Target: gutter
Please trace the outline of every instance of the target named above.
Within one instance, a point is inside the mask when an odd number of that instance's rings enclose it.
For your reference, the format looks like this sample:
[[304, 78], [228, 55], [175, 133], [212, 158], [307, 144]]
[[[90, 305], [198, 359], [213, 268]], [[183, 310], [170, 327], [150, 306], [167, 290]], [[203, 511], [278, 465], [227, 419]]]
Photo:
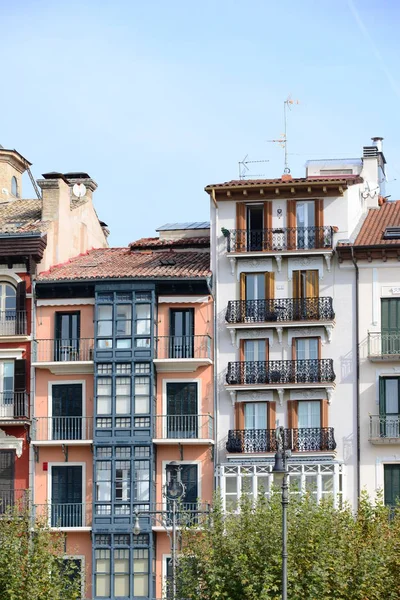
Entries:
[[359, 504], [361, 489], [360, 462], [360, 362], [359, 339], [359, 269], [354, 254], [354, 247], [351, 245], [351, 259], [355, 268], [356, 280], [355, 299], [356, 307], [355, 311], [356, 319], [356, 420], [357, 430], [356, 441], [357, 447], [356, 452], [357, 460], [356, 479], [357, 501]]

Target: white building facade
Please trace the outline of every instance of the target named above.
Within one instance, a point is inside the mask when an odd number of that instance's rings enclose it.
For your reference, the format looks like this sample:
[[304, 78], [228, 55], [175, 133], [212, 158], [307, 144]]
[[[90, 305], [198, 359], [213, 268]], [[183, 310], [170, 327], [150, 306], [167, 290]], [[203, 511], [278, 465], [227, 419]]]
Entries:
[[302, 490], [309, 489], [319, 498], [332, 494], [338, 506], [344, 498], [354, 504], [358, 493], [359, 446], [357, 432], [357, 367], [355, 311], [356, 269], [339, 263], [335, 250], [338, 241], [354, 237], [370, 206], [378, 206], [378, 194], [370, 192], [378, 188], [382, 175], [383, 156], [375, 141], [373, 146], [364, 147], [363, 159], [340, 161], [314, 161], [307, 163], [307, 178], [293, 179], [289, 173], [275, 180], [242, 180], [207, 186], [211, 204], [211, 263], [216, 310], [215, 353], [216, 399], [216, 445], [217, 481], [227, 509], [232, 509], [243, 491], [254, 496], [261, 492], [269, 493], [276, 447], [275, 430], [278, 425], [285, 427], [285, 447], [293, 452], [288, 465], [291, 481]]

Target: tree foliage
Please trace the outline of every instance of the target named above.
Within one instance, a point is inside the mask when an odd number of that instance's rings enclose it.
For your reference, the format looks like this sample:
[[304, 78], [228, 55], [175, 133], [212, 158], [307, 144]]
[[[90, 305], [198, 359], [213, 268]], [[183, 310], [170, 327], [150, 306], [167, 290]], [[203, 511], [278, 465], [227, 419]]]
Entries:
[[[311, 494], [301, 497], [293, 493], [288, 509], [288, 597], [297, 600], [400, 600], [400, 509], [392, 511], [383, 504], [381, 495], [374, 503], [365, 494], [361, 498], [358, 511], [355, 515], [349, 505], [337, 510], [329, 500], [316, 503]], [[255, 504], [244, 494], [237, 514], [224, 514], [220, 501], [216, 498], [210, 523], [200, 531], [193, 528], [184, 532], [182, 553], [179, 562], [179, 597], [200, 600], [279, 600], [281, 596], [281, 537], [282, 529], [281, 496], [277, 492], [268, 500], [261, 496]]]
[[63, 562], [64, 550], [64, 536], [59, 533], [50, 530], [45, 521], [39, 521], [33, 524], [28, 510], [17, 507], [0, 516], [0, 599], [5, 600], [76, 600], [81, 598], [80, 578], [75, 576], [74, 565], [69, 565]]

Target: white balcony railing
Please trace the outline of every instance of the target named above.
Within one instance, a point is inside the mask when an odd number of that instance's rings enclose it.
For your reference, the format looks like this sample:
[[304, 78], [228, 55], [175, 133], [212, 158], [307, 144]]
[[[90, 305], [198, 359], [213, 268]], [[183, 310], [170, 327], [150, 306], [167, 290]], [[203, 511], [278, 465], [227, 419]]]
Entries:
[[55, 416], [53, 417], [38, 417], [34, 419], [34, 428], [33, 437], [34, 441], [80, 441], [78, 440], [87, 441], [93, 439], [93, 417], [71, 416], [63, 417]]

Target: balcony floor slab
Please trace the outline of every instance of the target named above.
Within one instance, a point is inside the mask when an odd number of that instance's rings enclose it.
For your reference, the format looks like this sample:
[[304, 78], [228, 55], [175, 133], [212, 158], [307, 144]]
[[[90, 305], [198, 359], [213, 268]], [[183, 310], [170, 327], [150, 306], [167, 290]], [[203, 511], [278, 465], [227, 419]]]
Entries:
[[204, 439], [195, 438], [193, 439], [180, 438], [176, 438], [163, 439], [153, 438], [152, 443], [160, 445], [172, 445], [176, 444], [183, 445], [214, 445], [214, 440], [210, 438]]
[[51, 373], [56, 375], [67, 374], [90, 374], [94, 372], [94, 361], [62, 361], [58, 362], [54, 361], [44, 362], [33, 362], [32, 366], [39, 369], [48, 369]]
[[199, 367], [212, 365], [212, 360], [208, 358], [189, 358], [185, 359], [154, 359], [154, 363], [158, 372], [192, 372], [196, 371]]

